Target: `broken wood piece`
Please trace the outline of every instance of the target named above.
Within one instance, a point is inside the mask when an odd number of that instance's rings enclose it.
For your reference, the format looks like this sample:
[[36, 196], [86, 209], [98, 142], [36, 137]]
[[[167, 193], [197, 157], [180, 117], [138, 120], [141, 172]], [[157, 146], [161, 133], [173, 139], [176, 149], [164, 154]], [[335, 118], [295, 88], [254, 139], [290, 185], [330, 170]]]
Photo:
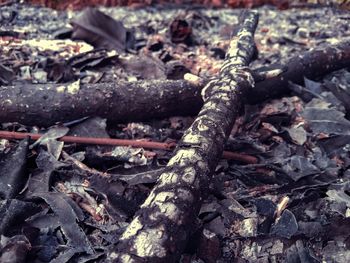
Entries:
[[[81, 85], [77, 82], [74, 89], [71, 84], [59, 84], [0, 86], [0, 123], [9, 122], [17, 122], [31, 126], [35, 125], [47, 127], [59, 122], [67, 122], [89, 116], [99, 116], [114, 122], [123, 122], [140, 121], [173, 116], [196, 115], [203, 103], [200, 93], [202, 86], [198, 80], [199, 86], [195, 85], [196, 81], [176, 80], [159, 80], [157, 81], [147, 81], [107, 83]], [[277, 76], [260, 81], [256, 83], [254, 90], [249, 91], [245, 99], [247, 103], [252, 104], [283, 95], [290, 91], [288, 85], [290, 81], [301, 85], [305, 78], [314, 79], [336, 70], [350, 66], [350, 40], [338, 44], [315, 49], [293, 58], [284, 66], [285, 70]]]
[[[164, 143], [151, 141], [133, 140], [123, 139], [101, 138], [84, 137], [74, 136], [63, 136], [57, 140], [69, 143], [85, 144], [94, 145], [103, 145], [122, 146], [141, 147], [139, 148], [153, 149], [164, 150], [168, 151], [174, 149], [177, 143]], [[258, 159], [254, 156], [241, 153], [232, 152], [228, 151], [224, 151], [222, 157], [226, 159], [240, 161], [245, 163], [254, 164], [258, 163]], [[42, 134], [29, 133], [15, 132], [4, 131], [0, 131], [0, 138], [7, 139], [23, 139], [28, 137], [33, 140], [37, 140], [41, 138]]]
[[218, 77], [208, 83], [204, 89], [204, 104], [197, 117], [180, 141], [174, 155], [170, 160], [165, 170], [161, 175], [156, 185], [120, 238], [116, 250], [109, 254], [108, 260], [112, 262], [177, 262], [186, 245], [204, 197], [207, 192], [210, 177], [216, 166], [221, 155], [229, 133], [237, 116], [244, 97], [255, 83], [248, 67], [254, 51], [255, 46], [253, 37], [258, 21], [258, 12], [250, 11], [242, 14], [241, 28], [236, 36], [231, 41], [227, 56]]

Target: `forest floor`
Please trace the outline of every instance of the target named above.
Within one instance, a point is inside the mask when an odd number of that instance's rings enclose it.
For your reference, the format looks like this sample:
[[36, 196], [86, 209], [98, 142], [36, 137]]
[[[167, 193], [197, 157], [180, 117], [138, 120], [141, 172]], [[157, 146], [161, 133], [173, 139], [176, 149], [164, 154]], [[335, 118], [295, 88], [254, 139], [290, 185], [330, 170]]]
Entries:
[[[303, 86], [290, 82], [290, 92], [281, 97], [258, 104], [244, 106], [224, 149], [254, 159], [222, 159], [216, 169], [187, 247], [180, 262], [350, 262], [350, 98], [350, 70], [346, 68], [313, 80], [305, 78]], [[83, 145], [55, 141], [64, 135], [172, 142], [178, 141], [196, 116], [176, 116], [144, 122], [116, 123], [102, 118], [89, 117], [46, 128], [35, 124], [28, 126], [20, 124], [17, 120], [0, 124], [1, 130], [45, 134], [45, 138], [33, 144], [25, 139], [20, 144], [17, 140], [0, 139], [0, 235], [0, 262], [11, 262], [14, 256], [20, 262], [105, 262], [105, 258], [153, 187], [160, 173], [172, 155], [171, 151], [120, 146]], [[200, 7], [179, 6], [136, 8], [102, 7], [98, 9], [118, 22], [112, 21], [99, 12], [90, 9], [79, 11], [60, 11], [37, 6], [14, 3], [0, 8], [0, 82], [2, 86], [72, 82], [81, 84], [160, 79], [183, 79], [187, 72], [205, 79], [215, 76], [219, 71], [232, 34], [237, 26], [240, 9], [211, 9]], [[255, 36], [259, 56], [251, 64], [252, 70], [277, 64], [283, 65], [290, 59], [312, 49], [337, 44], [350, 38], [350, 12], [325, 7], [279, 10], [272, 6], [257, 7], [260, 17]]]

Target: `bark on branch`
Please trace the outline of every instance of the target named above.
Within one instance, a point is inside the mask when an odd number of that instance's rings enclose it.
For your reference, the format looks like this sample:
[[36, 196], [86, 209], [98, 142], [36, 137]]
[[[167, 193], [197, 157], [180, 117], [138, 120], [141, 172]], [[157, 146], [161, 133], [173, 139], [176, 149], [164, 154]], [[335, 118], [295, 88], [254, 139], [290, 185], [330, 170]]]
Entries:
[[[0, 87], [0, 123], [7, 122], [18, 122], [29, 125], [49, 126], [59, 122], [67, 122], [87, 116], [98, 116], [106, 118], [111, 121], [121, 122], [128, 121], [139, 121], [178, 115], [196, 115], [203, 103], [200, 94], [201, 88], [186, 81], [163, 81], [147, 81], [110, 83], [83, 85], [72, 84], [50, 85], [32, 85]], [[332, 71], [346, 67], [350, 67], [350, 41], [333, 46], [312, 50], [301, 56], [297, 56], [289, 61], [286, 66], [287, 70], [280, 75], [257, 83], [255, 88], [247, 93], [246, 102], [252, 104], [282, 95], [288, 92], [288, 81], [302, 84], [304, 76], [311, 79], [322, 76]]]
[[[155, 118], [159, 118], [172, 115], [182, 115], [195, 114], [199, 109], [202, 103], [200, 99], [200, 87], [196, 87], [185, 81], [163, 81], [127, 82], [109, 83], [86, 85], [79, 86], [79, 83], [57, 85], [56, 84], [13, 86], [0, 86], [0, 123], [7, 122], [17, 122], [32, 126], [37, 125], [47, 127], [59, 122], [67, 122], [87, 116], [99, 116], [107, 119], [111, 121], [124, 121], [143, 120]], [[181, 97], [181, 106], [176, 98], [179, 94]]]
[[156, 185], [121, 237], [116, 251], [109, 255], [109, 259], [113, 262], [174, 262], [179, 258], [185, 246], [208, 187], [210, 176], [215, 168], [222, 153], [224, 144], [235, 120], [242, 102], [242, 98], [255, 83], [248, 67], [254, 51], [254, 34], [258, 20], [258, 15], [255, 11], [245, 12], [242, 17], [241, 28], [237, 35], [231, 41], [227, 56], [218, 77], [207, 84], [203, 91], [204, 104], [196, 119], [191, 126], [185, 133], [179, 144], [164, 173], [162, 173]]

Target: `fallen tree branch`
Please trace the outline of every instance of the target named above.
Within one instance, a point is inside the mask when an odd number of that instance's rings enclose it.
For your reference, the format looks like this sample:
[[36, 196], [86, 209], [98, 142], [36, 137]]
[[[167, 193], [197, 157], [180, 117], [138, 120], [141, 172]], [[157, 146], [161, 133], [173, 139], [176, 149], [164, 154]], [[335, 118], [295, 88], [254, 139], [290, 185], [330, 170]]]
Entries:
[[116, 250], [108, 255], [108, 260], [114, 262], [174, 262], [178, 260], [184, 249], [208, 187], [210, 176], [215, 168], [222, 153], [224, 144], [236, 118], [244, 97], [249, 89], [254, 85], [254, 80], [248, 68], [254, 49], [254, 41], [253, 37], [258, 21], [258, 12], [251, 11], [245, 13], [241, 22], [241, 28], [236, 36], [231, 40], [229, 49], [224, 63], [217, 78], [209, 82], [203, 90], [204, 105], [193, 123], [181, 139], [174, 155], [159, 178], [157, 184], [143, 204], [132, 221], [121, 236]]
[[[66, 122], [78, 119], [87, 116], [99, 116], [112, 121], [142, 120], [155, 118], [159, 118], [171, 115], [184, 115], [197, 113], [202, 103], [200, 99], [200, 87], [192, 86], [189, 82], [181, 81], [163, 81], [127, 82], [109, 83], [86, 85], [79, 86], [79, 83], [57, 85], [56, 84], [13, 86], [0, 86], [0, 123], [9, 122], [17, 122], [28, 125], [50, 126], [58, 122]], [[176, 97], [181, 94], [181, 106]]]
[[331, 45], [324, 47], [315, 48], [303, 54], [297, 56], [290, 59], [286, 66], [287, 70], [278, 76], [273, 78], [267, 79], [256, 84], [256, 89], [249, 94], [248, 103], [252, 104], [264, 101], [264, 100], [278, 97], [289, 92], [288, 82], [292, 82], [298, 84], [304, 84], [304, 77], [311, 79], [316, 79], [329, 73], [343, 68], [350, 67], [350, 40], [348, 39], [347, 41], [341, 42], [336, 45]]
[[[50, 126], [58, 122], [67, 122], [87, 116], [99, 116], [115, 122], [125, 122], [146, 120], [171, 116], [188, 115], [196, 115], [203, 103], [200, 94], [201, 87], [185, 81], [158, 80], [160, 81], [146, 81], [92, 84], [84, 85], [72, 84], [32, 85], [0, 86], [0, 123], [9, 122], [17, 122], [28, 125]], [[301, 56], [297, 56], [289, 61], [286, 66], [287, 70], [278, 76], [259, 81], [253, 91], [248, 91], [246, 102], [251, 104], [280, 96], [289, 92], [288, 83], [290, 81], [301, 85], [304, 80], [304, 76], [310, 79], [317, 78], [335, 70], [350, 66], [350, 40], [336, 45], [312, 50]]]
[[[139, 147], [142, 148], [150, 149], [167, 150], [165, 151], [173, 150], [177, 143], [164, 143], [151, 141], [122, 139], [102, 138], [82, 137], [76, 136], [63, 136], [57, 140], [69, 143], [85, 144], [94, 145], [100, 145], [123, 146]], [[224, 151], [222, 157], [226, 159], [240, 161], [245, 163], [254, 164], [258, 163], [258, 159], [254, 156], [236, 152]], [[37, 140], [43, 135], [32, 133], [13, 132], [5, 131], [0, 131], [0, 138], [9, 139], [23, 139], [28, 137], [33, 140]]]

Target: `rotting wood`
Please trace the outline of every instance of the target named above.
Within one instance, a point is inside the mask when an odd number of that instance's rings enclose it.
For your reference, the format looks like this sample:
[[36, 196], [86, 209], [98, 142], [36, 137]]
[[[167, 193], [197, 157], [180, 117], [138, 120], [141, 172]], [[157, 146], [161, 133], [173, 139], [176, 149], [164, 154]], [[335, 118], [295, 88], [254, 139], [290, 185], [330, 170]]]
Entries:
[[236, 36], [231, 41], [227, 56], [218, 77], [207, 84], [202, 93], [204, 101], [204, 105], [193, 123], [185, 133], [177, 147], [174, 155], [170, 160], [164, 173], [162, 173], [156, 185], [137, 213], [132, 221], [121, 236], [116, 249], [107, 258], [112, 262], [174, 262], [178, 260], [185, 247], [203, 199], [207, 191], [210, 176], [215, 168], [222, 153], [224, 144], [236, 118], [246, 92], [254, 86], [254, 81], [248, 66], [254, 51], [254, 34], [258, 20], [258, 14], [254, 10], [242, 14], [241, 28]]
[[[146, 81], [92, 84], [73, 87], [69, 84], [61, 84], [0, 86], [0, 123], [9, 122], [17, 122], [28, 125], [50, 126], [58, 122], [67, 122], [87, 116], [99, 116], [115, 122], [140, 121], [178, 115], [196, 115], [202, 105], [202, 99], [200, 95], [201, 86], [194, 85], [187, 81], [158, 80], [160, 81]], [[278, 76], [257, 82], [254, 91], [248, 91], [246, 102], [252, 104], [280, 96], [289, 92], [288, 83], [290, 81], [302, 85], [304, 78], [314, 79], [336, 70], [350, 66], [350, 40], [331, 46], [315, 49], [293, 58], [286, 65], [287, 70]]]

